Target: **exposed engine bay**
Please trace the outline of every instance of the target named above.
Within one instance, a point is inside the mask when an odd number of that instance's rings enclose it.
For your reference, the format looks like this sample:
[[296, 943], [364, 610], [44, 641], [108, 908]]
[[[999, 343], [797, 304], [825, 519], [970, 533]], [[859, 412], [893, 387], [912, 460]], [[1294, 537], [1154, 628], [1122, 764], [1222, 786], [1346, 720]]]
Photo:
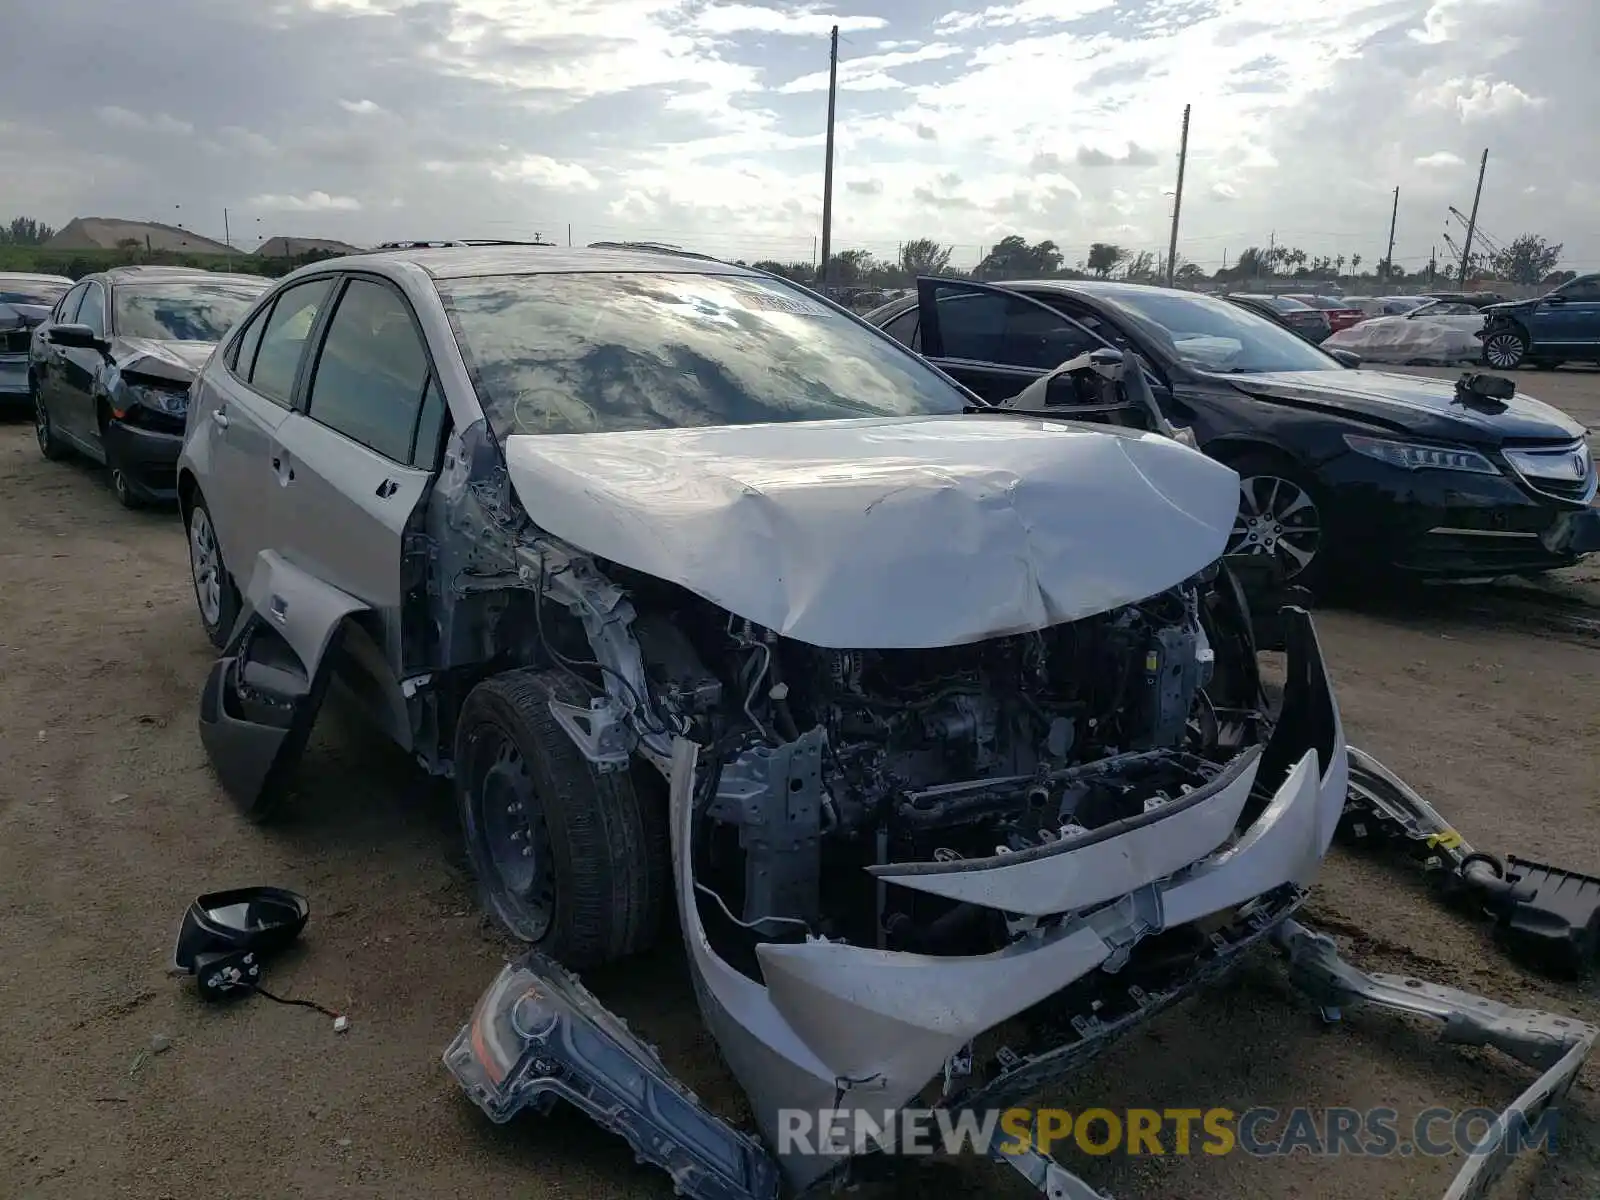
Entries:
[[1021, 854], [1149, 812], [1204, 785], [1240, 746], [1223, 747], [1224, 722], [1207, 691], [1216, 676], [1216, 653], [1202, 619], [1202, 596], [1216, 584], [1214, 571], [1134, 605], [1044, 630], [933, 650], [832, 650], [790, 641], [688, 595], [635, 597], [648, 611], [632, 624], [653, 694], [692, 730], [708, 764], [697, 789], [695, 871], [704, 916], [730, 960], [749, 964], [753, 941], [793, 941], [818, 936], [883, 949], [949, 954], [991, 951], [1016, 934], [996, 913], [873, 881], [868, 867]]

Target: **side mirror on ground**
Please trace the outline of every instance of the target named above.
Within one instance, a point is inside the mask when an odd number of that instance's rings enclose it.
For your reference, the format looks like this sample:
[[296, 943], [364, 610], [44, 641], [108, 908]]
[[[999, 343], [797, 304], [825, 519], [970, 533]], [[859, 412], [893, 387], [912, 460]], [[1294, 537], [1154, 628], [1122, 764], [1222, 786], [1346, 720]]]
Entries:
[[1328, 349], [1328, 354], [1347, 368], [1352, 369], [1360, 367], [1363, 361], [1361, 356], [1351, 351], [1340, 349]]
[[50, 327], [46, 336], [51, 343], [68, 348], [95, 350], [104, 350], [110, 345], [87, 325], [79, 324], [63, 324]]
[[292, 891], [270, 887], [248, 887], [201, 895], [191, 904], [182, 923], [173, 955], [173, 970], [197, 976], [202, 995], [212, 999], [249, 993], [258, 986], [262, 959], [282, 951], [301, 934], [310, 913], [307, 900]]

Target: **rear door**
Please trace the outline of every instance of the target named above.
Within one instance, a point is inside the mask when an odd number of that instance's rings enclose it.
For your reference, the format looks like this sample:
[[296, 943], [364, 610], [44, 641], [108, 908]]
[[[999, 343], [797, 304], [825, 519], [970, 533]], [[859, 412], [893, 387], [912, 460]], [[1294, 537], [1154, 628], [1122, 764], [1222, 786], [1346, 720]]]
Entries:
[[280, 431], [291, 412], [298, 381], [305, 371], [305, 351], [333, 287], [333, 275], [302, 280], [282, 290], [269, 305], [257, 310], [224, 349], [223, 369], [205, 372], [210, 385], [198, 402], [194, 420], [206, 423], [194, 436], [206, 438], [209, 466], [201, 485], [213, 516], [223, 555], [241, 590], [246, 590], [259, 551], [278, 547], [285, 507]]
[[922, 278], [918, 280], [918, 319], [914, 348], [991, 404], [1007, 400], [1065, 361], [1105, 344], [1076, 322], [1037, 300], [1008, 289], [960, 280]]
[[372, 607], [382, 620], [387, 661], [397, 673], [406, 657], [402, 641], [403, 565], [408, 524], [425, 496], [436, 464], [445, 404], [421, 328], [406, 298], [385, 279], [352, 274], [340, 286], [307, 379], [303, 403], [282, 428], [284, 493], [290, 500], [281, 550], [293, 564]]
[[1600, 275], [1575, 279], [1560, 287], [1542, 302], [1536, 311], [1534, 337], [1535, 342], [1565, 355], [1582, 356], [1600, 352]]

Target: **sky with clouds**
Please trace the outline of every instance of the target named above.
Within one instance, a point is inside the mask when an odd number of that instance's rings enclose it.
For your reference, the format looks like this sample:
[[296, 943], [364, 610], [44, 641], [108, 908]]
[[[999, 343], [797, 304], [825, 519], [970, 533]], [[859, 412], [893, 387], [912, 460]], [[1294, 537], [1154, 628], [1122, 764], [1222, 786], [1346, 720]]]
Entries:
[[268, 0], [258, 4], [168, 0], [155, 7], [107, 0], [51, 0], [8, 15], [6, 68], [0, 72], [0, 204], [58, 225], [79, 214], [165, 220], [220, 238], [226, 207], [236, 245], [283, 233], [365, 242], [397, 237], [545, 237], [556, 241], [650, 238], [729, 257], [810, 259], [820, 228], [830, 26], [841, 28], [833, 245], [892, 256], [902, 238], [933, 237], [954, 245], [963, 265], [1004, 234], [1054, 238], [1073, 263], [1094, 239], [1165, 251], [1183, 105], [1194, 106], [1179, 252], [1208, 268], [1269, 237], [1319, 253], [1382, 257], [1394, 187], [1401, 187], [1396, 261], [1421, 266], [1448, 227], [1448, 205], [1470, 209], [1479, 154], [1490, 151], [1480, 224], [1496, 239], [1534, 230], [1566, 245], [1563, 265], [1600, 270], [1600, 3], [1590, 0], [1019, 0], [842, 0], [834, 7], [785, 0]]

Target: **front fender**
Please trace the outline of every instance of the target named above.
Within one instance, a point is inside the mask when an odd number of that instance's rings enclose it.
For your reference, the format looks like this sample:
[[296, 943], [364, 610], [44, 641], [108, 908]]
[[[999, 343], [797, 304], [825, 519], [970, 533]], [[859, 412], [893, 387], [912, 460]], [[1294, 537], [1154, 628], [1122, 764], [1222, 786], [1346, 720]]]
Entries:
[[345, 618], [370, 606], [293, 565], [274, 550], [260, 551], [250, 575], [237, 631], [254, 611], [293, 649], [308, 677], [315, 675], [335, 633]]

